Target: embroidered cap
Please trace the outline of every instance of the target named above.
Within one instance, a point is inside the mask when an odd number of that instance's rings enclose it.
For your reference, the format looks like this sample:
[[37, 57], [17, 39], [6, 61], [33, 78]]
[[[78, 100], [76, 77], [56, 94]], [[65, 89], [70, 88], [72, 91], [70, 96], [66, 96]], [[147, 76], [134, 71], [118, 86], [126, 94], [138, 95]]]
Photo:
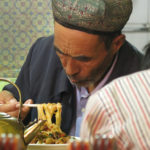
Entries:
[[132, 0], [52, 0], [52, 6], [54, 18], [59, 22], [65, 24], [71, 25], [77, 27], [93, 31], [108, 32], [112, 32], [121, 30], [124, 26], [128, 20], [132, 11]]

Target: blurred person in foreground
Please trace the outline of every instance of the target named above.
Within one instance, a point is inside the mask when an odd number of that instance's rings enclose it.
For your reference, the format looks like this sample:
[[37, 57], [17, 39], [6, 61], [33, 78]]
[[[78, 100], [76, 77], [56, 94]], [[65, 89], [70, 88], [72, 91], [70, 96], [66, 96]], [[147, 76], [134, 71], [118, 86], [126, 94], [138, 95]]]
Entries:
[[149, 109], [150, 103], [150, 43], [146, 47], [147, 51], [142, 64], [142, 71], [116, 79], [104, 87], [96, 93], [90, 97], [86, 105], [84, 118], [81, 127], [81, 138], [85, 139], [91, 137], [93, 137], [104, 134], [108, 136], [113, 136], [117, 140], [118, 150], [150, 150], [150, 107]]
[[[142, 56], [130, 43], [126, 41], [125, 36], [121, 32], [124, 26], [128, 20], [132, 11], [132, 0], [62, 0], [52, 0], [52, 7], [54, 18], [54, 35], [47, 37], [43, 37], [38, 39], [31, 48], [24, 64], [15, 83], [20, 87], [22, 95], [23, 103], [55, 103], [60, 102], [62, 105], [62, 118], [61, 129], [68, 134], [72, 135], [79, 136], [80, 125], [82, 118], [82, 109], [85, 105], [88, 97], [115, 78], [132, 73], [140, 69], [139, 68]], [[15, 88], [8, 84], [0, 94], [0, 103], [8, 104], [6, 105], [0, 106], [0, 111], [6, 112], [14, 116], [18, 116], [18, 107], [17, 103], [18, 96]], [[22, 120], [23, 118], [25, 123], [37, 117], [36, 108], [31, 109], [28, 115], [29, 108], [23, 107]]]

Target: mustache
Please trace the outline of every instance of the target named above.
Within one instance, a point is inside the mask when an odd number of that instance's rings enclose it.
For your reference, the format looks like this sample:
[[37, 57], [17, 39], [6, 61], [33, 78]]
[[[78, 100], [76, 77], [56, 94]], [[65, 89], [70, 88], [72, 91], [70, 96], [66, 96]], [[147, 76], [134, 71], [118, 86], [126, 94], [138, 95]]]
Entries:
[[67, 75], [67, 77], [71, 80], [77, 80], [78, 77], [76, 75], [72, 75], [71, 77], [71, 75]]
[[88, 79], [80, 79], [76, 77], [68, 76], [68, 78], [70, 81], [71, 82], [73, 81], [71, 80], [76, 80], [77, 81], [76, 84], [88, 84], [92, 82], [94, 80]]

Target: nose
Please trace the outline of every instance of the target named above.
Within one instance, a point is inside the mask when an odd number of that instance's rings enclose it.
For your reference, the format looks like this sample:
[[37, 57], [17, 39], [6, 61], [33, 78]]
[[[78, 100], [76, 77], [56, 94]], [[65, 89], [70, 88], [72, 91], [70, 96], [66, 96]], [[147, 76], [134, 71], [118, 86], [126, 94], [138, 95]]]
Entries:
[[65, 59], [63, 59], [62, 63], [67, 75], [69, 76], [73, 76], [79, 73], [79, 67], [76, 61], [77, 60], [72, 59], [74, 58], [69, 57]]

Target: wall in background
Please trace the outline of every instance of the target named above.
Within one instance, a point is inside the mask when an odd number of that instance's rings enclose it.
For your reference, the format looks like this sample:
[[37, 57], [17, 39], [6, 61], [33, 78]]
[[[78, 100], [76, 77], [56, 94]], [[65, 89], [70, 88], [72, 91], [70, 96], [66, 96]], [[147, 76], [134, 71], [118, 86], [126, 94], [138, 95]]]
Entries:
[[[53, 33], [53, 21], [51, 7], [51, 0], [0, 0], [0, 77], [7, 77], [12, 78], [17, 76], [29, 50], [31, 46], [37, 38], [43, 36], [47, 36]], [[124, 29], [124, 33], [125, 33], [128, 40], [140, 50], [142, 50], [145, 44], [150, 41], [150, 9], [149, 11], [150, 4], [150, 0], [133, 0], [134, 7], [133, 12], [128, 23]]]
[[148, 42], [150, 42], [150, 0], [132, 0], [133, 2], [133, 11], [129, 20], [127, 24], [124, 29], [128, 42], [129, 41], [134, 45], [141, 51]]
[[47, 36], [53, 33], [53, 21], [51, 7], [51, 0], [0, 0], [0, 77], [7, 77], [11, 78], [17, 76], [29, 50], [29, 49], [34, 42], [37, 38], [43, 36]]

